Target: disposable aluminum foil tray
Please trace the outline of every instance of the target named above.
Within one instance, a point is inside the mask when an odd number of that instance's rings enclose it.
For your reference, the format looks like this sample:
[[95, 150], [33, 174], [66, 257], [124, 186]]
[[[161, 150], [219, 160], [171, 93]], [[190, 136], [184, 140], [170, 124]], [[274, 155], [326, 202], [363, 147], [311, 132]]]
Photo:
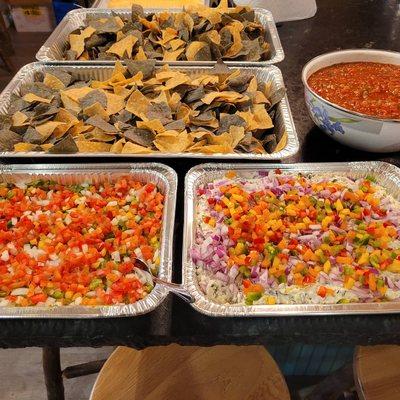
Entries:
[[[29, 165], [25, 164], [5, 165], [0, 166], [0, 182], [15, 183], [29, 182], [38, 179], [50, 179], [65, 184], [72, 184], [86, 182], [100, 183], [105, 182], [112, 182], [122, 176], [128, 175], [141, 182], [151, 182], [156, 185], [165, 196], [164, 210], [161, 239], [159, 277], [168, 281], [172, 279], [172, 253], [174, 221], [177, 185], [177, 176], [174, 170], [167, 166], [158, 163], [116, 164], [80, 164], [76, 165], [68, 164], [43, 164]], [[127, 305], [97, 306], [15, 307], [0, 307], [0, 318], [86, 318], [132, 316], [148, 313], [154, 309], [165, 299], [168, 291], [156, 284], [150, 294], [143, 299], [135, 303]]]
[[[61, 62], [68, 63], [72, 62], [63, 60], [63, 54], [66, 47], [69, 34], [73, 31], [85, 25], [85, 21], [88, 16], [100, 18], [115, 15], [121, 16], [126, 19], [130, 17], [131, 13], [130, 9], [104, 9], [93, 8], [89, 9], [78, 9], [70, 11], [63, 19], [36, 54], [36, 59], [40, 61], [51, 62]], [[256, 62], [242, 61], [224, 61], [228, 64], [242, 66], [263, 66], [278, 63], [284, 59], [284, 54], [283, 50], [272, 14], [267, 10], [260, 8], [255, 8], [255, 17], [264, 27], [266, 31], [266, 39], [270, 45], [270, 60]], [[183, 66], [190, 65], [214, 65], [214, 61], [191, 62], [189, 61], [168, 62], [169, 65], [179, 65]], [[114, 61], [93, 60], [91, 61], [73, 61], [84, 64], [92, 63], [95, 61], [99, 61], [105, 64], [113, 64]], [[145, 15], [161, 11], [156, 9], [145, 9]], [[181, 9], [170, 9], [169, 12], [181, 12]]]
[[197, 190], [200, 185], [211, 182], [224, 176], [227, 171], [235, 171], [239, 176], [244, 178], [252, 176], [259, 171], [268, 171], [278, 168], [284, 172], [303, 173], [316, 173], [348, 176], [353, 178], [371, 175], [397, 199], [400, 200], [400, 169], [391, 164], [376, 161], [370, 162], [328, 163], [280, 164], [204, 164], [193, 167], [187, 174], [185, 180], [185, 217], [183, 252], [182, 256], [183, 264], [183, 284], [196, 301], [192, 305], [198, 311], [211, 316], [222, 317], [230, 316], [239, 317], [311, 315], [356, 314], [400, 313], [400, 302], [364, 303], [334, 304], [300, 304], [278, 305], [254, 305], [250, 306], [233, 304], [219, 304], [206, 298], [199, 286], [194, 265], [188, 253], [194, 244], [197, 221], [196, 209], [198, 203]]
[[[105, 153], [84, 153], [62, 154], [62, 157], [74, 158], [87, 157], [124, 157], [131, 156], [137, 158], [183, 158], [222, 159], [240, 159], [265, 161], [272, 160], [279, 160], [293, 156], [299, 150], [299, 143], [287, 96], [285, 96], [281, 101], [277, 109], [275, 124], [280, 133], [287, 132], [287, 142], [285, 147], [280, 151], [270, 154], [236, 153], [220, 154], [178, 153], [125, 154]], [[87, 80], [93, 79], [98, 80], [105, 80], [111, 77], [113, 65], [93, 64], [88, 65], [76, 64], [47, 64], [35, 62], [22, 67], [9, 84], [0, 95], [0, 114], [6, 114], [13, 93], [18, 94], [22, 85], [26, 83], [33, 82], [35, 74], [55, 69], [60, 69], [74, 74], [77, 78]], [[261, 83], [271, 81], [273, 89], [284, 87], [282, 75], [279, 69], [273, 65], [266, 67], [232, 67], [233, 70], [238, 69], [245, 73], [254, 74]], [[7, 157], [54, 157], [61, 156], [42, 152], [0, 152], [0, 156]], [[206, 73], [213, 67], [210, 66], [196, 67], [192, 66], [182, 67], [173, 66], [172, 68], [189, 74], [194, 77]]]

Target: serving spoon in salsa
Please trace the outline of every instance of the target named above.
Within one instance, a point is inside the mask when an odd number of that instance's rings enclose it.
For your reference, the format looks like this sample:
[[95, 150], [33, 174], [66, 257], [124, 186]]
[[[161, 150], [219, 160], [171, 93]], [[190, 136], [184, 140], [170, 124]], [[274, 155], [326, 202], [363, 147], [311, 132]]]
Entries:
[[153, 283], [156, 283], [165, 287], [171, 292], [181, 298], [185, 301], [189, 303], [193, 303], [194, 299], [189, 293], [182, 285], [166, 281], [155, 276], [147, 264], [142, 260], [138, 258], [134, 258], [133, 260], [135, 267], [149, 274]]

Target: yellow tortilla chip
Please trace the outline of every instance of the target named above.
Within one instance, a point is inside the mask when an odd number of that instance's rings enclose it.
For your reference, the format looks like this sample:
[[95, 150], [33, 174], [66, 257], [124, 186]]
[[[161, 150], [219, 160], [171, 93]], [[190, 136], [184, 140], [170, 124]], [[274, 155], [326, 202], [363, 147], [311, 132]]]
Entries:
[[224, 91], [220, 92], [211, 92], [205, 95], [201, 100], [204, 104], [210, 104], [214, 101], [218, 99], [220, 99], [226, 102], [235, 102], [235, 101], [243, 99], [244, 96], [242, 94], [232, 91]]
[[23, 113], [19, 111], [18, 111], [12, 115], [12, 125], [16, 127], [19, 127], [24, 125], [29, 120], [28, 116]]
[[282, 137], [278, 143], [274, 151], [274, 152], [278, 152], [282, 150], [286, 147], [287, 143], [288, 136], [286, 131], [285, 131]]
[[141, 45], [140, 47], [139, 45], [138, 50], [136, 54], [134, 59], [140, 61], [146, 60], [148, 59]]
[[170, 98], [169, 97], [168, 104], [172, 111], [176, 112], [177, 109], [180, 104], [181, 98], [181, 96], [176, 92], [174, 92]]
[[266, 97], [261, 91], [256, 91], [254, 96], [253, 98], [253, 102], [256, 104], [270, 104], [270, 102]]
[[217, 30], [212, 30], [207, 32], [207, 37], [214, 43], [218, 45], [220, 45], [221, 39], [221, 37]]
[[76, 143], [80, 152], [94, 153], [101, 152], [110, 152], [111, 146], [110, 144], [101, 142], [97, 142], [85, 140], [76, 140]]
[[72, 99], [66, 94], [62, 91], [60, 93], [61, 96], [61, 100], [65, 109], [71, 110], [75, 112], [75, 113], [79, 113], [81, 110], [81, 108], [78, 102]]
[[176, 118], [178, 119], [182, 119], [186, 124], [190, 122], [190, 117], [192, 110], [190, 107], [185, 104], [181, 104], [178, 108], [176, 112]]
[[36, 125], [35, 128], [43, 137], [47, 138], [53, 133], [56, 128], [60, 126], [65, 125], [65, 123], [56, 121], [48, 121], [40, 125]]
[[20, 143], [14, 144], [14, 151], [19, 152], [26, 152], [34, 150], [37, 146], [37, 145], [29, 143], [21, 142]]
[[138, 145], [131, 142], [127, 142], [123, 147], [121, 153], [126, 154], [149, 154], [154, 152], [150, 149], [143, 146]]
[[240, 35], [244, 28], [243, 24], [241, 22], [237, 21], [232, 21], [228, 26], [228, 28], [232, 35], [233, 39], [233, 43], [229, 49], [227, 51], [224, 56], [225, 57], [235, 57], [239, 53], [243, 46], [242, 42], [241, 35]]
[[121, 153], [125, 143], [126, 142], [124, 138], [123, 138], [111, 145], [110, 152], [113, 153]]
[[207, 144], [207, 140], [205, 139], [204, 139], [197, 142], [191, 146], [187, 148], [187, 152], [195, 151], [193, 152], [195, 152], [202, 147]]
[[112, 86], [116, 83], [122, 82], [126, 80], [126, 78], [123, 72], [114, 70], [114, 71], [111, 77], [108, 81], [108, 84]]
[[236, 114], [246, 121], [246, 130], [248, 131], [252, 131], [258, 129], [258, 123], [255, 119], [254, 115], [251, 111], [241, 112], [237, 111]]
[[120, 18], [122, 17], [116, 16], [115, 15], [114, 19], [117, 25], [122, 29], [124, 26], [125, 25], [122, 19]]
[[84, 51], [80, 57], [79, 56], [78, 60], [83, 61], [89, 61], [90, 59], [89, 55], [87, 51]]
[[179, 56], [184, 52], [184, 48], [182, 48], [172, 52], [166, 51], [164, 52], [163, 61], [176, 61]]
[[122, 79], [125, 79], [125, 74], [127, 70], [118, 59], [115, 63], [111, 79], [113, 79], [115, 75], [116, 76], [120, 77], [122, 74]]
[[39, 146], [45, 151], [47, 151], [51, 149], [54, 145], [50, 143], [46, 143]]
[[158, 120], [149, 120], [147, 121], [137, 121], [137, 127], [142, 129], [146, 129], [150, 130], [155, 133], [161, 133], [165, 131], [164, 125]]
[[247, 90], [249, 92], [256, 92], [258, 89], [258, 85], [256, 77], [254, 77], [250, 80]]
[[88, 116], [93, 116], [97, 115], [104, 120], [107, 121], [109, 120], [109, 116], [99, 102], [95, 102], [95, 103], [88, 107], [84, 109], [83, 108], [83, 113]]
[[186, 57], [188, 61], [197, 61], [196, 58], [197, 53], [202, 49], [208, 45], [204, 42], [194, 41], [187, 46], [186, 51]]
[[80, 134], [88, 131], [92, 129], [92, 126], [88, 125], [85, 125], [83, 121], [79, 121], [79, 123], [73, 126], [69, 129], [69, 134], [73, 135], [71, 136], [76, 136]]
[[154, 139], [154, 144], [160, 151], [170, 153], [179, 153], [184, 152], [187, 148], [191, 146], [194, 140], [185, 132], [180, 133], [176, 131], [170, 130], [171, 131], [166, 131], [157, 135], [155, 141]]
[[165, 83], [165, 86], [163, 87], [156, 88], [156, 90], [169, 90], [174, 88], [182, 84], [191, 82], [190, 81], [190, 77], [183, 73], [179, 72], [175, 72], [175, 73], [172, 78], [168, 79]]
[[133, 91], [133, 88], [129, 89], [125, 87], [121, 86], [114, 86], [113, 91], [114, 89], [114, 94], [125, 99], [129, 97]]
[[125, 108], [125, 102], [124, 97], [114, 94], [108, 92], [104, 92], [107, 98], [107, 105], [106, 112], [108, 115], [112, 115], [117, 113]]
[[219, 24], [221, 21], [221, 13], [218, 8], [213, 8], [205, 7], [202, 5], [194, 5], [196, 6], [191, 6], [186, 9], [191, 13], [196, 13], [201, 17], [205, 18], [209, 21], [214, 25]]
[[179, 48], [185, 45], [186, 43], [186, 42], [180, 39], [173, 39], [175, 40], [171, 40], [169, 44], [171, 46], [171, 50], [174, 51], [175, 51]]
[[107, 53], [115, 54], [122, 58], [126, 57], [131, 59], [132, 55], [132, 51], [133, 47], [137, 41], [138, 40], [136, 36], [132, 35], [129, 35], [124, 38], [113, 44], [106, 52]]
[[148, 21], [147, 19], [143, 18], [139, 18], [139, 22], [145, 27], [150, 30], [157, 32], [160, 32], [159, 23], [158, 25], [157, 21]]
[[260, 104], [256, 104], [253, 106], [254, 118], [257, 123], [258, 124], [257, 129], [268, 129], [273, 127], [273, 123], [271, 118], [267, 112], [264, 105]]
[[68, 89], [62, 91], [61, 93], [63, 93], [69, 97], [76, 102], [79, 102], [79, 100], [95, 89], [92, 88], [87, 86], [83, 86], [83, 87]]
[[49, 73], [46, 73], [44, 78], [43, 83], [47, 86], [53, 89], [58, 89], [56, 90], [64, 89], [65, 87], [64, 83], [58, 78], [55, 76]]
[[27, 93], [24, 97], [23, 95], [23, 100], [24, 100], [30, 103], [35, 102], [40, 102], [49, 104], [52, 101], [49, 99], [43, 98], [32, 93]]
[[85, 39], [90, 38], [95, 31], [97, 30], [90, 26], [86, 28], [79, 34], [70, 34], [69, 37], [69, 41], [71, 50], [76, 52], [76, 57], [78, 58], [81, 56], [85, 49], [84, 48]]
[[150, 102], [145, 95], [142, 94], [139, 90], [135, 90], [130, 96], [126, 104], [126, 110], [137, 116], [142, 119], [144, 118], [151, 103]]
[[193, 86], [197, 86], [201, 85], [205, 86], [210, 85], [215, 85], [219, 83], [219, 77], [216, 75], [201, 75], [201, 76], [193, 80], [191, 83]]
[[59, 122], [63, 122], [67, 124], [69, 123], [76, 124], [79, 122], [78, 118], [66, 109], [64, 108], [60, 108], [54, 119], [54, 120]]
[[198, 152], [207, 154], [224, 153], [231, 153], [235, 151], [227, 144], [222, 144], [220, 145], [207, 145], [199, 147], [194, 147], [190, 150], [193, 152]]
[[245, 132], [244, 127], [238, 126], [230, 126], [229, 129], [229, 134], [231, 138], [231, 142], [230, 144], [233, 149], [235, 148], [244, 137], [245, 136]]

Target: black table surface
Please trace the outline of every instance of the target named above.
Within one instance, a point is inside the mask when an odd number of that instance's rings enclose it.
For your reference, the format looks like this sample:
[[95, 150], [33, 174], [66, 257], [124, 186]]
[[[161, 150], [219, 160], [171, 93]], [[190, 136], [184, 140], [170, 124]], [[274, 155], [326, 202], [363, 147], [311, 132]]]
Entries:
[[[0, 347], [50, 346], [82, 346], [125, 345], [140, 347], [172, 343], [205, 345], [222, 344], [279, 344], [292, 343], [352, 345], [357, 344], [400, 343], [400, 314], [349, 316], [272, 317], [263, 318], [213, 318], [200, 314], [179, 299], [170, 297], [157, 309], [146, 315], [135, 317], [100, 319], [34, 319], [28, 320], [8, 319], [0, 320]], [[291, 107], [300, 142], [300, 152], [286, 162], [315, 162], [369, 160], [381, 160], [400, 165], [400, 152], [386, 155], [367, 153], [346, 148], [329, 138], [314, 126], [307, 113], [303, 97], [303, 88], [301, 80], [301, 71], [304, 64], [314, 56], [330, 51], [349, 48], [373, 48], [400, 51], [400, 3], [394, 0], [318, 0], [318, 13], [311, 19], [280, 24], [279, 32], [285, 53], [285, 60], [277, 66], [281, 68], [286, 83]], [[167, 163], [178, 171], [179, 184], [174, 247], [174, 280], [180, 282], [181, 248], [183, 221], [183, 179], [187, 170], [202, 160], [172, 160]]]

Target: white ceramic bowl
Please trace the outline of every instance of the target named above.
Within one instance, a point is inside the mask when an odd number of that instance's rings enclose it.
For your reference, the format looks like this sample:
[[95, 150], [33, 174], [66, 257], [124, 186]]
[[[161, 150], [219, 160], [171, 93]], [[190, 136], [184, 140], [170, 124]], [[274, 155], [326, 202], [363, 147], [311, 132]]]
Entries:
[[367, 49], [356, 49], [354, 50], [345, 50], [328, 53], [315, 57], [304, 66], [302, 73], [302, 79], [304, 87], [306, 104], [311, 117], [315, 124], [328, 135], [342, 144], [361, 150], [380, 153], [400, 151], [400, 119], [384, 119], [376, 118], [348, 110], [324, 99], [312, 91], [307, 82], [308, 78], [316, 71], [334, 64], [349, 62], [376, 62], [400, 65], [400, 53], [388, 51]]

